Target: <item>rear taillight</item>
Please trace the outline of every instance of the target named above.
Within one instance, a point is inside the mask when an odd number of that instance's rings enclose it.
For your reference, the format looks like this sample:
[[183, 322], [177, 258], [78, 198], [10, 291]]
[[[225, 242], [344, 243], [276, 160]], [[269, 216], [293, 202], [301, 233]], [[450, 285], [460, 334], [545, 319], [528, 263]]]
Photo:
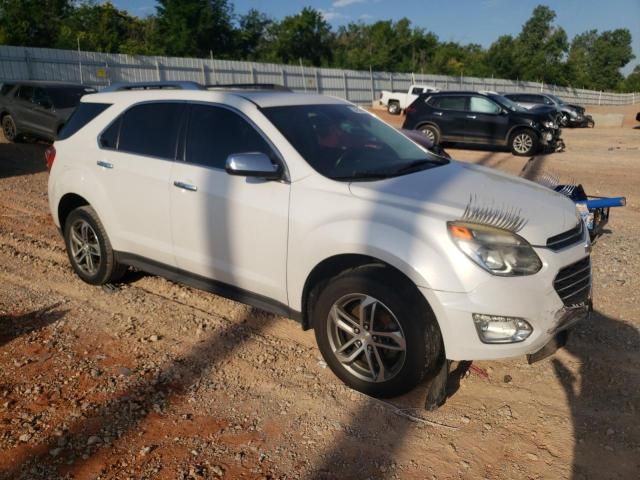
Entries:
[[415, 113], [416, 111], [416, 107], [410, 106], [405, 109], [405, 113], [407, 114], [411, 113]]
[[53, 165], [55, 158], [56, 154], [56, 150], [54, 146], [52, 145], [46, 149], [44, 154], [45, 158], [45, 160], [48, 171], [50, 171]]

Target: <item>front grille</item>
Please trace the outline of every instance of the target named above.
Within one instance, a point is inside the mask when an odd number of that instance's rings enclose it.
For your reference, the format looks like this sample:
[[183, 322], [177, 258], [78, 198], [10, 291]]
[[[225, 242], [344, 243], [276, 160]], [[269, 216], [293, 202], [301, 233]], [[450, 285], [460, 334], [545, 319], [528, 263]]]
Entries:
[[550, 249], [556, 251], [582, 241], [584, 236], [584, 221], [579, 221], [577, 225], [572, 229], [549, 238], [546, 243], [546, 246]]
[[591, 288], [591, 272], [590, 257], [585, 257], [584, 259], [563, 268], [558, 273], [554, 281], [554, 288], [566, 306], [571, 306], [585, 302], [589, 299]]

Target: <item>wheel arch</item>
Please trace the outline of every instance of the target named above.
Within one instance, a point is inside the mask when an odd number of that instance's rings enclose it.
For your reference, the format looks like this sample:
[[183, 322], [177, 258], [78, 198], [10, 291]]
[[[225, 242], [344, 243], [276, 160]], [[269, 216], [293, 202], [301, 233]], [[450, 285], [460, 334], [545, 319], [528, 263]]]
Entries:
[[523, 130], [527, 130], [533, 132], [539, 140], [541, 137], [540, 132], [536, 129], [531, 126], [527, 125], [517, 125], [513, 127], [507, 132], [507, 134], [505, 139], [508, 143], [511, 140], [512, 136], [516, 134], [518, 132]]
[[63, 195], [58, 204], [57, 210], [58, 220], [61, 228], [64, 232], [65, 223], [68, 216], [74, 209], [84, 206], [90, 205], [89, 201], [88, 201], [82, 196], [75, 193], [68, 193]]
[[302, 309], [302, 326], [305, 331], [311, 328], [310, 322], [311, 314], [315, 301], [322, 285], [331, 278], [346, 271], [366, 266], [370, 266], [388, 269], [396, 282], [404, 284], [405, 288], [413, 288], [419, 296], [428, 304], [426, 300], [420, 293], [415, 283], [399, 268], [386, 261], [370, 255], [350, 253], [352, 254], [339, 254], [326, 258], [318, 263], [311, 271], [306, 278], [302, 292], [302, 297], [301, 301]]

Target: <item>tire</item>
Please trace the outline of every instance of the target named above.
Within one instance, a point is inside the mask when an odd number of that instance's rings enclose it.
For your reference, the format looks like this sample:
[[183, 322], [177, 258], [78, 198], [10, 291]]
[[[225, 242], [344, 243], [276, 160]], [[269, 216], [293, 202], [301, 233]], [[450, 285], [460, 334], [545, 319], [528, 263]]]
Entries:
[[422, 125], [416, 129], [420, 131], [420, 132], [428, 138], [432, 142], [434, 146], [439, 144], [440, 140], [440, 134], [438, 130], [435, 126], [431, 125]]
[[391, 101], [388, 103], [388, 107], [387, 109], [389, 114], [395, 115], [399, 115], [401, 113], [401, 109], [399, 103], [396, 101]]
[[116, 262], [115, 255], [108, 237], [104, 228], [93, 208], [89, 206], [83, 206], [72, 211], [67, 218], [63, 227], [65, 243], [68, 256], [75, 273], [85, 282], [94, 285], [99, 285], [116, 282], [123, 276], [126, 271], [127, 267]]
[[509, 145], [512, 153], [517, 156], [530, 156], [534, 154], [539, 150], [540, 142], [537, 135], [534, 131], [527, 129], [521, 129], [512, 133], [509, 140]]
[[5, 139], [9, 142], [16, 142], [19, 140], [20, 134], [18, 130], [14, 120], [10, 114], [6, 114], [2, 119], [2, 128]]
[[[395, 279], [395, 273], [381, 266], [366, 266], [344, 272], [330, 280], [319, 294], [311, 312], [317, 343], [325, 361], [335, 375], [351, 388], [374, 397], [387, 397], [396, 396], [410, 391], [445, 359], [440, 330], [434, 315], [426, 302], [413, 285], [408, 285], [405, 278]], [[372, 313], [373, 321], [367, 326], [366, 321]], [[360, 311], [367, 312], [358, 318]]]

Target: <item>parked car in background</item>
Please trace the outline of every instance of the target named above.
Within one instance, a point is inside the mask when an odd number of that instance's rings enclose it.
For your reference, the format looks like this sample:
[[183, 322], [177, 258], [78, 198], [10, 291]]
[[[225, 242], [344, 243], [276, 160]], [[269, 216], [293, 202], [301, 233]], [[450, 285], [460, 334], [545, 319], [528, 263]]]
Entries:
[[585, 108], [581, 106], [572, 104], [567, 104], [560, 98], [552, 94], [512, 93], [503, 95], [521, 106], [528, 109], [537, 109], [542, 105], [555, 107], [560, 115], [560, 124], [564, 127], [594, 127], [595, 123], [590, 115], [585, 114]]
[[[374, 396], [394, 396], [410, 390], [430, 373], [446, 371], [447, 360], [497, 359], [539, 352], [561, 332], [589, 313], [591, 285], [588, 238], [573, 201], [551, 190], [507, 174], [433, 155], [369, 112], [346, 101], [321, 95], [276, 91], [235, 90], [231, 87], [214, 91], [166, 89], [112, 92], [86, 96], [46, 155], [50, 173], [48, 189], [50, 211], [65, 240], [70, 263], [81, 280], [94, 285], [117, 281], [129, 265], [301, 321], [303, 328], [313, 328], [321, 352], [331, 370], [350, 387]], [[445, 396], [446, 377], [439, 391]]]
[[29, 81], [4, 82], [0, 88], [0, 121], [5, 138], [9, 141], [15, 141], [24, 136], [31, 136], [50, 140], [54, 140], [60, 128], [68, 119], [84, 95], [97, 92], [96, 89], [76, 84], [53, 82]]
[[397, 115], [403, 111], [420, 95], [426, 93], [440, 91], [435, 87], [430, 85], [420, 84], [414, 84], [409, 87], [408, 91], [392, 91], [382, 90], [379, 104], [387, 107], [387, 111], [391, 114]]
[[454, 92], [446, 92], [421, 95], [406, 111], [406, 118], [402, 128], [422, 131], [434, 144], [449, 142], [508, 146], [514, 155], [533, 155], [542, 147], [555, 150], [563, 145], [560, 136], [561, 132], [557, 123], [555, 109], [548, 108], [537, 111], [526, 110], [504, 97], [493, 93], [464, 91]]

